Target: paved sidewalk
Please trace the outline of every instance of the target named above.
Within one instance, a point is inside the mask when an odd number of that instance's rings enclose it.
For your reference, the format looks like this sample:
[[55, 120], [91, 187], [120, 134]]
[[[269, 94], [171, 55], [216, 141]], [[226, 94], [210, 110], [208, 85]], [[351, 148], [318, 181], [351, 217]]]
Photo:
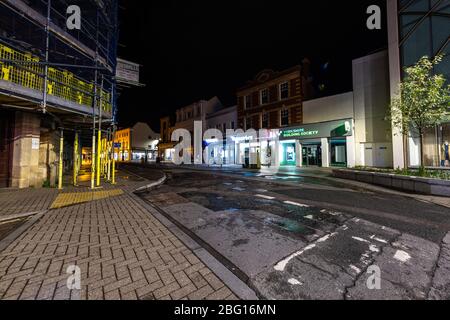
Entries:
[[[152, 212], [130, 191], [149, 182], [124, 176], [119, 181], [118, 186], [110, 188], [124, 191], [116, 195], [88, 202], [50, 210], [4, 250], [0, 255], [0, 299], [208, 299], [236, 299], [236, 297], [213, 272], [200, 261], [182, 242], [154, 217]], [[35, 194], [35, 205], [17, 207], [18, 201], [10, 201], [15, 208], [2, 207], [5, 213], [17, 213], [17, 210], [34, 210], [48, 208], [58, 194], [57, 190], [36, 189], [36, 194], [41, 191], [45, 198], [40, 200]], [[81, 274], [81, 290], [68, 290], [67, 281], [70, 275], [66, 272], [69, 266], [79, 266]], [[19, 200], [25, 191], [8, 191]], [[69, 188], [65, 192], [73, 191]]]

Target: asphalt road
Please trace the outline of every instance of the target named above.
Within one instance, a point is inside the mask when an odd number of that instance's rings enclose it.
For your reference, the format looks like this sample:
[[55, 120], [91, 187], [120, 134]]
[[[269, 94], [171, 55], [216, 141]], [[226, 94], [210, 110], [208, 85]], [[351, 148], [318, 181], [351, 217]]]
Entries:
[[[448, 273], [450, 249], [445, 238], [450, 228], [450, 209], [411, 198], [387, 193], [376, 193], [350, 187], [332, 179], [294, 177], [286, 179], [286, 175], [262, 175], [242, 171], [212, 170], [208, 172], [178, 168], [167, 170], [168, 180], [164, 185], [142, 196], [221, 256], [232, 271], [245, 276], [247, 283], [253, 287], [262, 298], [285, 299], [367, 299], [378, 298], [403, 299], [448, 298], [450, 291]], [[367, 272], [372, 264], [381, 267], [382, 290], [369, 290], [366, 284]], [[152, 170], [137, 165], [125, 168], [140, 176], [150, 175]]]

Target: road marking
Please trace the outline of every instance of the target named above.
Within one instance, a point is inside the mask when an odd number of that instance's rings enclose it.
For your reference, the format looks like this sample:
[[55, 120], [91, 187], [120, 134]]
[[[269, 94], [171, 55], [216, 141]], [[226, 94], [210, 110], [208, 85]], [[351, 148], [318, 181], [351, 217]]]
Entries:
[[308, 215], [306, 216], [303, 217], [310, 220], [313, 220], [313, 215]]
[[274, 266], [274, 269], [278, 271], [284, 271], [285, 268], [289, 261], [298, 256], [309, 250], [313, 249], [316, 245], [314, 244], [312, 244], [305, 247], [305, 248], [291, 255], [285, 259], [281, 261]]
[[411, 259], [411, 256], [406, 252], [401, 250], [397, 250], [394, 256], [395, 259], [402, 262], [406, 262]]
[[360, 269], [357, 267], [353, 265], [348, 266], [358, 274], [362, 273], [361, 272], [361, 269]]
[[[305, 252], [310, 250], [316, 247], [316, 244], [310, 244], [301, 250], [296, 252], [284, 259], [277, 263], [274, 267], [275, 270], [280, 271], [284, 271], [285, 268], [288, 263], [294, 258], [301, 255]], [[333, 234], [328, 234], [321, 238], [317, 240], [316, 239], [316, 243], [319, 243], [327, 241], [330, 237], [332, 237], [338, 233], [331, 233]]]
[[257, 194], [254, 196], [269, 200], [271, 200], [275, 199], [275, 197], [269, 196], [258, 194]]
[[288, 280], [288, 284], [289, 283], [292, 285], [302, 285], [303, 283], [294, 278], [292, 278]]
[[371, 242], [367, 240], [362, 238], [353, 236], [352, 238], [355, 240], [362, 242], [369, 243]]
[[373, 234], [370, 238], [379, 242], [386, 244], [389, 242], [385, 240], [377, 237], [374, 235]]
[[297, 206], [302, 207], [308, 208], [311, 206], [303, 204], [291, 201], [284, 201], [285, 204], [288, 204]]

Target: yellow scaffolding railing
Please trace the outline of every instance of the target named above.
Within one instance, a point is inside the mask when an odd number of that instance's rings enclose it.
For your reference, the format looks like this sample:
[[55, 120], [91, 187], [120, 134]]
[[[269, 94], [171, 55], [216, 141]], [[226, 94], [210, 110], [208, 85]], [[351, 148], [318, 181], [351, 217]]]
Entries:
[[[43, 91], [44, 79], [44, 66], [37, 63], [25, 63], [28, 62], [40, 62], [39, 58], [33, 56], [29, 53], [22, 53], [0, 43], [0, 79], [14, 83], [33, 90]], [[61, 98], [82, 105], [91, 106], [93, 97], [93, 84], [84, 81], [68, 71], [49, 67], [48, 72], [47, 94]], [[103, 111], [112, 112], [111, 94], [103, 89], [100, 95], [101, 103]], [[7, 60], [8, 62], [2, 61]]]

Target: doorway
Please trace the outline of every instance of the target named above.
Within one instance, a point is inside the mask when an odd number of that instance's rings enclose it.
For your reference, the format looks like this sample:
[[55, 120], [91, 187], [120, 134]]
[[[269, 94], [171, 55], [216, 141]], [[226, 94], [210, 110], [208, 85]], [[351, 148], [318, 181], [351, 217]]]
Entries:
[[295, 143], [283, 143], [282, 146], [282, 157], [280, 163], [283, 166], [295, 166], [296, 164], [296, 156]]
[[319, 145], [304, 145], [306, 146], [302, 146], [302, 154], [303, 166], [321, 166], [322, 164], [322, 157], [321, 146]]

